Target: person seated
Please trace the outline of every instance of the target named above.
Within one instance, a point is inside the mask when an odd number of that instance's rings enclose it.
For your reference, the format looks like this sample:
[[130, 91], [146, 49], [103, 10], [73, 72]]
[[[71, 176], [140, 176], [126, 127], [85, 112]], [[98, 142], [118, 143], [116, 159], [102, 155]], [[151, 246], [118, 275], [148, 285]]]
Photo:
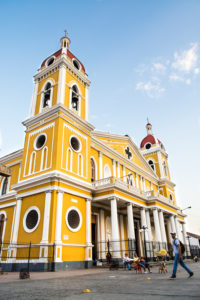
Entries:
[[131, 264], [133, 260], [134, 259], [129, 258], [127, 253], [125, 253], [125, 257], [124, 255], [123, 260], [124, 266], [128, 268], [128, 270], [131, 270]]
[[135, 251], [133, 261], [135, 262], [139, 262], [140, 260], [140, 259], [137, 254]]
[[148, 273], [146, 270], [147, 267], [148, 270], [150, 274], [151, 272], [152, 273], [150, 269], [149, 263], [145, 261], [144, 257], [141, 257], [140, 259], [140, 263], [141, 267], [145, 268], [144, 269], [144, 273]]

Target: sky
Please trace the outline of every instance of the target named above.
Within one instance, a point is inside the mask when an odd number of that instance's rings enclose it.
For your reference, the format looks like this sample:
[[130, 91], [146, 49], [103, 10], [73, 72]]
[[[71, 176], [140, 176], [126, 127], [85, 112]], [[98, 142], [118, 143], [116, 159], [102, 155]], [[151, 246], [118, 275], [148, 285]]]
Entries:
[[128, 134], [139, 147], [141, 141], [146, 135], [145, 125], [148, 117], [153, 127], [153, 132], [163, 143], [169, 156], [169, 164], [172, 181], [176, 183], [176, 195], [178, 204], [182, 209], [191, 205], [192, 209], [184, 211], [188, 214], [187, 221], [187, 230], [200, 235], [200, 195], [199, 182], [200, 160], [199, 156], [200, 142], [199, 136], [200, 126], [200, 0], [175, 0], [171, 1], [147, 0], [76, 0], [70, 1], [34, 0], [24, 1], [0, 0], [0, 60], [1, 64], [0, 85], [0, 157], [24, 147], [24, 126], [20, 123], [29, 117], [33, 86], [33, 77], [44, 59], [60, 48], [60, 39], [67, 29], [71, 42], [70, 49], [84, 65], [91, 81], [90, 94], [90, 121], [98, 130], [121, 134]]

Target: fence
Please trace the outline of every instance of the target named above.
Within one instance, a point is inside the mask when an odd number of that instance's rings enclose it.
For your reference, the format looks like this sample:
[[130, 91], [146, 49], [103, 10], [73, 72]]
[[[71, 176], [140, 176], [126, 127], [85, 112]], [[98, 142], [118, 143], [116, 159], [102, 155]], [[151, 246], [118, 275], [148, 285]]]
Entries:
[[42, 244], [22, 243], [12, 243], [12, 244], [8, 242], [0, 242], [0, 263], [1, 265], [6, 264], [10, 264], [14, 266], [10, 268], [12, 269], [10, 270], [14, 270], [16, 264], [24, 264], [29, 271], [30, 265], [30, 264], [34, 264], [38, 262], [48, 263], [49, 267], [48, 268], [49, 271], [54, 271], [54, 255], [55, 245], [53, 244]]
[[[93, 251], [93, 260], [98, 259], [106, 259], [108, 252], [114, 258], [118, 258], [123, 257], [126, 252], [130, 258], [133, 258], [135, 252], [140, 256], [145, 256], [148, 261], [152, 261], [156, 259], [156, 253], [163, 249], [167, 250], [167, 259], [173, 259], [174, 256], [173, 251], [173, 246], [171, 243], [167, 243], [143, 241], [139, 248], [135, 240], [131, 239], [126, 239], [128, 240], [110, 241], [110, 240], [94, 244]], [[196, 256], [200, 257], [200, 249], [198, 246], [190, 245], [185, 245], [185, 251], [183, 255], [186, 258], [192, 258]]]

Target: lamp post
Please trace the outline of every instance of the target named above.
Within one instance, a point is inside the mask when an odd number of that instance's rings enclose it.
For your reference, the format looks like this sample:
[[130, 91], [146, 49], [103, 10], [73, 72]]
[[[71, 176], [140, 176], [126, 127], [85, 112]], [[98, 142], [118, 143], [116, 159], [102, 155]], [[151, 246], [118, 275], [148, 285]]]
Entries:
[[189, 206], [183, 209], [180, 210], [183, 211], [187, 209], [191, 209], [193, 207]]
[[149, 228], [147, 226], [143, 225], [141, 229], [143, 230], [144, 234], [144, 245], [145, 257], [146, 263], [148, 260], [147, 255], [146, 242], [146, 238], [145, 231]]

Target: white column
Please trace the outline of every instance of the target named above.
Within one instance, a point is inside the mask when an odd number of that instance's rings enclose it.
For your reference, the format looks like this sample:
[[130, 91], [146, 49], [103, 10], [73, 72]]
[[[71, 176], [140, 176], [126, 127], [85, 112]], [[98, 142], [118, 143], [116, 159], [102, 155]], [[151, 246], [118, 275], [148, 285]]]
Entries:
[[113, 176], [116, 177], [116, 162], [113, 158], [112, 162], [113, 170]]
[[174, 216], [175, 225], [177, 237], [180, 241], [181, 238], [180, 231], [179, 227], [178, 220], [177, 216]]
[[45, 203], [44, 210], [43, 227], [43, 231], [41, 244], [43, 245], [40, 248], [40, 261], [47, 261], [48, 253], [48, 246], [45, 246], [45, 244], [48, 244], [49, 238], [49, 226], [50, 216], [51, 198], [51, 191], [47, 191], [45, 194]]
[[[141, 224], [142, 228], [143, 226], [147, 227], [147, 223], [146, 218], [145, 209], [144, 208], [140, 208], [141, 220]], [[145, 232], [145, 240], [148, 240], [148, 235], [147, 230], [143, 231]]]
[[127, 206], [127, 210], [128, 222], [128, 239], [135, 239], [134, 221], [133, 216], [133, 207], [131, 203], [130, 202]]
[[58, 103], [64, 104], [65, 91], [66, 77], [66, 67], [64, 63], [62, 63], [59, 67], [59, 74], [58, 85], [57, 102]]
[[143, 190], [146, 191], [146, 189], [145, 178], [143, 176]]
[[182, 223], [183, 236], [184, 242], [187, 246], [189, 243], [187, 236], [186, 225], [185, 223]]
[[85, 260], [87, 261], [92, 260], [92, 252], [91, 233], [91, 201], [90, 199], [86, 199], [86, 243], [85, 256]]
[[141, 191], [143, 191], [143, 180], [141, 174], [140, 176], [140, 183]]
[[121, 241], [122, 253], [123, 257], [125, 253], [125, 244], [124, 229], [124, 219], [123, 215], [120, 215], [120, 231]]
[[89, 87], [86, 83], [85, 90], [85, 117], [86, 121], [89, 121]]
[[157, 242], [161, 242], [162, 241], [161, 237], [160, 226], [159, 221], [157, 208], [154, 208], [153, 211], [154, 224], [155, 228], [156, 240]]
[[150, 182], [150, 188], [151, 192], [153, 189], [153, 185], [151, 181]]
[[170, 233], [172, 232], [171, 224], [169, 216], [167, 219], [167, 223], [168, 237], [169, 242], [172, 243], [172, 238]]
[[136, 175], [136, 188], [139, 189], [138, 175], [136, 172], [135, 177]]
[[161, 235], [162, 241], [163, 243], [167, 243], [166, 235], [165, 226], [163, 214], [163, 212], [161, 209], [159, 212], [159, 219], [160, 225]]
[[117, 212], [117, 202], [116, 198], [115, 198], [111, 200], [111, 219], [112, 237], [112, 243], [113, 253], [113, 257], [119, 257], [119, 251], [120, 247], [119, 236], [118, 217]]
[[47, 191], [45, 194], [45, 204], [44, 213], [43, 228], [43, 232], [42, 239], [41, 243], [48, 243], [49, 239], [49, 225], [50, 215], [51, 199], [51, 191]]
[[38, 80], [35, 81], [35, 82], [33, 94], [32, 101], [31, 109], [30, 113], [30, 117], [33, 117], [35, 112], [36, 103], [37, 99], [38, 87]]
[[103, 175], [102, 160], [102, 154], [99, 150], [99, 178], [100, 180], [103, 179]]
[[151, 226], [150, 217], [150, 213], [149, 209], [146, 209], [146, 218], [148, 230], [147, 233], [148, 231], [148, 240], [151, 241], [152, 241], [152, 233]]
[[160, 177], [163, 178], [164, 176], [162, 162], [161, 156], [161, 152], [160, 151], [156, 152], [158, 153], [158, 158], [160, 173]]
[[58, 262], [62, 261], [62, 247], [61, 243], [62, 243], [61, 237], [62, 221], [62, 216], [63, 198], [63, 192], [59, 191], [57, 193], [57, 203], [56, 220], [55, 237], [55, 245], [56, 243], [55, 252], [55, 261]]
[[175, 232], [176, 233], [175, 223], [174, 220], [174, 216], [172, 215], [171, 214], [169, 218], [170, 218], [171, 229], [172, 231], [170, 232]]
[[16, 244], [18, 240], [18, 234], [20, 219], [21, 210], [22, 202], [22, 198], [17, 198], [16, 203], [16, 209], [14, 225], [13, 235], [12, 239], [12, 243], [14, 248], [10, 248], [12, 249], [11, 252], [11, 260], [10, 260], [11, 262], [17, 260], [15, 259], [16, 255], [17, 249], [14, 244]]
[[21, 208], [22, 202], [22, 198], [17, 198], [16, 205], [16, 212], [14, 226], [14, 230], [13, 234], [12, 243], [17, 243], [18, 235], [19, 224], [20, 220]]
[[105, 236], [105, 223], [104, 210], [102, 209], [100, 209], [100, 229], [101, 227], [100, 231], [101, 237], [100, 239], [101, 243], [101, 258], [104, 259], [105, 259], [106, 255], [105, 254], [105, 243], [106, 245]]
[[118, 161], [117, 164], [117, 177], [120, 178], [120, 165]]
[[125, 170], [125, 166], [123, 164], [123, 181], [126, 182], [126, 180], [127, 180], [125, 176], [126, 176]]

